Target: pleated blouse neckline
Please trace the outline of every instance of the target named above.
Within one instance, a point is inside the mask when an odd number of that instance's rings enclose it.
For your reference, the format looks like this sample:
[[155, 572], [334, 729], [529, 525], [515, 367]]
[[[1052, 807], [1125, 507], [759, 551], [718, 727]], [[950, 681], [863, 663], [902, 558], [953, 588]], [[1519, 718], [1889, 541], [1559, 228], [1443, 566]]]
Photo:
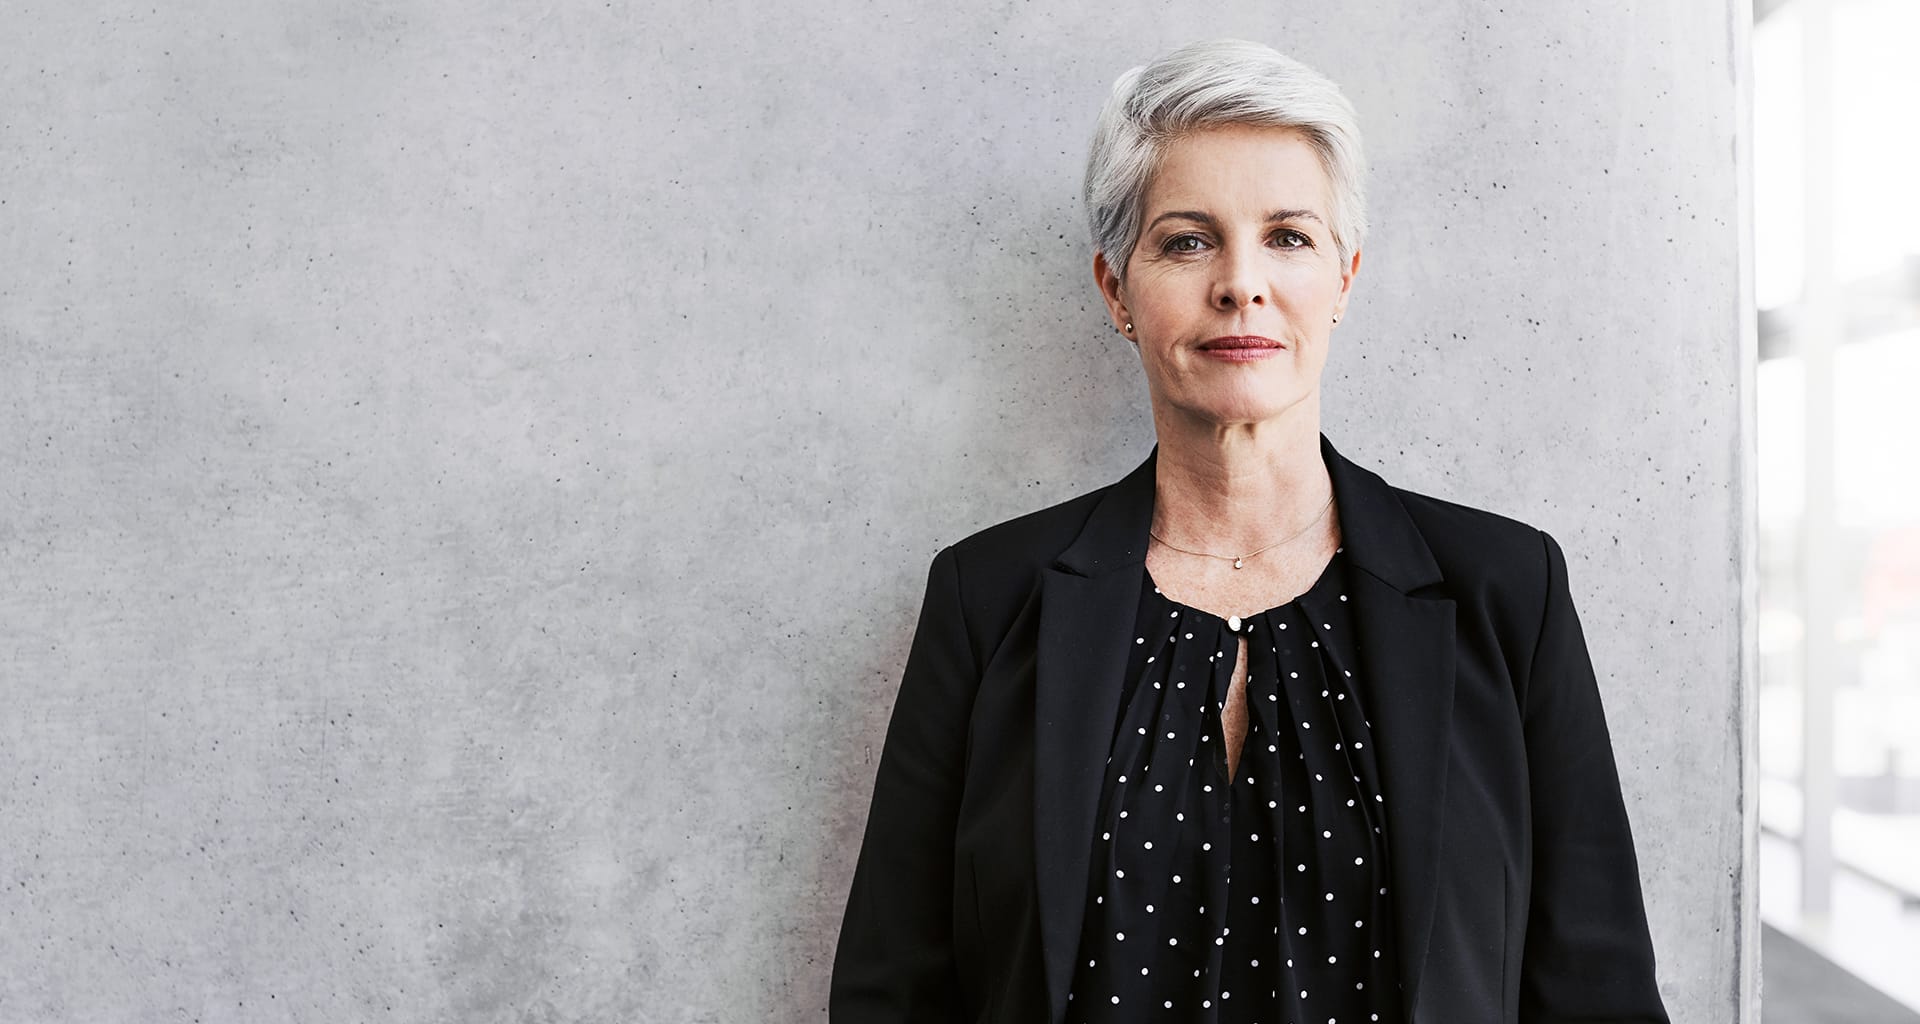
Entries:
[[[1144, 574], [1133, 648], [1103, 783], [1084, 926], [1068, 1006], [1069, 1024], [1156, 1021], [1370, 1023], [1400, 1019], [1388, 888], [1386, 812], [1367, 718], [1360, 703], [1343, 546], [1304, 595], [1238, 622], [1171, 600]], [[1234, 776], [1228, 780], [1221, 724], [1240, 634], [1248, 637], [1248, 727]]]

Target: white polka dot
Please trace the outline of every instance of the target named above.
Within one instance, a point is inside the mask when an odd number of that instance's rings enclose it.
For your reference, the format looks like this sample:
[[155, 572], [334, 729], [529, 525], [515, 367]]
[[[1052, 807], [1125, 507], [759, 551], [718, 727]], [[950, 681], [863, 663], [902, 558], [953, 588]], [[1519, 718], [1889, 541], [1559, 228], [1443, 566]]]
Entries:
[[1116, 941], [1124, 941], [1125, 936], [1123, 932], [1116, 932]]

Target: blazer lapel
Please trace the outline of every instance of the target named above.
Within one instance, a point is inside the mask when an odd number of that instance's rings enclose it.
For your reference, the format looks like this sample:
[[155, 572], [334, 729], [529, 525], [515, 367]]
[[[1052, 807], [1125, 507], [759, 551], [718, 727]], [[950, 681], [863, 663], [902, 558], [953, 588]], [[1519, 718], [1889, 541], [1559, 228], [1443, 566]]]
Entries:
[[1455, 601], [1443, 596], [1419, 597], [1414, 592], [1443, 582], [1443, 576], [1424, 538], [1391, 487], [1380, 476], [1342, 457], [1322, 434], [1321, 448], [1334, 488], [1344, 548], [1351, 568], [1349, 583], [1359, 664], [1359, 688], [1374, 735], [1386, 810], [1391, 898], [1395, 916], [1395, 944], [1406, 1015], [1413, 1016], [1435, 912], [1444, 821], [1442, 810], [1450, 751], [1455, 673]]
[[[1053, 1022], [1062, 1021], [1084, 914], [1094, 823], [1144, 570], [1155, 488], [1156, 447], [1139, 466], [1107, 490], [1073, 544], [1043, 573], [1035, 703], [1035, 857], [1044, 969]], [[1406, 1007], [1413, 1009], [1434, 915], [1454, 683], [1454, 601], [1410, 596], [1412, 591], [1443, 581], [1431, 552], [1390, 486], [1381, 477], [1343, 458], [1322, 433], [1319, 440], [1336, 496], [1337, 513], [1350, 566], [1362, 694], [1377, 736], [1389, 832], [1389, 877], [1395, 889], [1396, 945]]]
[[1145, 461], [1110, 489], [1096, 506], [1075, 542], [1043, 573], [1035, 701], [1035, 856], [1044, 969], [1053, 1022], [1064, 1020], [1072, 961], [1080, 939], [1090, 866], [1092, 836], [1103, 774], [1118, 713], [1119, 683], [1128, 663], [1127, 640], [1138, 610], [1155, 486], [1157, 444]]

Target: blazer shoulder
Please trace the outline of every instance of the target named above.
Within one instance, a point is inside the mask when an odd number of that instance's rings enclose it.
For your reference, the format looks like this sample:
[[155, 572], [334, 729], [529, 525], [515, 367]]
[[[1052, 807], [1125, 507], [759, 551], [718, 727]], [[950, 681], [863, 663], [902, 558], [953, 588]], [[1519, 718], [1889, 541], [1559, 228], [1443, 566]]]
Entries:
[[1511, 595], [1536, 607], [1543, 598], [1548, 571], [1548, 542], [1545, 532], [1533, 524], [1494, 511], [1394, 486], [1393, 490], [1422, 535], [1451, 590], [1464, 595]]
[[1109, 483], [1052, 505], [1016, 516], [982, 528], [951, 544], [954, 556], [964, 572], [997, 574], [1011, 572], [1024, 576], [1045, 568], [1074, 541], [1104, 494], [1117, 485]]

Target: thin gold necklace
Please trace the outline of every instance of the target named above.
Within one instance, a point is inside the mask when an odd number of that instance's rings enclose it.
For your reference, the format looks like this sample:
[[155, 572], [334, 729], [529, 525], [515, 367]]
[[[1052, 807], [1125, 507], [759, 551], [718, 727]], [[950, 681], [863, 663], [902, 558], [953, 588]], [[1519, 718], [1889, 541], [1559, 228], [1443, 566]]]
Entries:
[[1149, 536], [1175, 551], [1194, 555], [1231, 561], [1234, 569], [1242, 569], [1244, 560], [1252, 558], [1259, 554], [1298, 538], [1319, 522], [1333, 502], [1334, 495], [1330, 491], [1329, 498], [1318, 514], [1304, 527], [1292, 535], [1249, 553], [1238, 556], [1227, 556], [1186, 549], [1172, 544], [1149, 528]]

